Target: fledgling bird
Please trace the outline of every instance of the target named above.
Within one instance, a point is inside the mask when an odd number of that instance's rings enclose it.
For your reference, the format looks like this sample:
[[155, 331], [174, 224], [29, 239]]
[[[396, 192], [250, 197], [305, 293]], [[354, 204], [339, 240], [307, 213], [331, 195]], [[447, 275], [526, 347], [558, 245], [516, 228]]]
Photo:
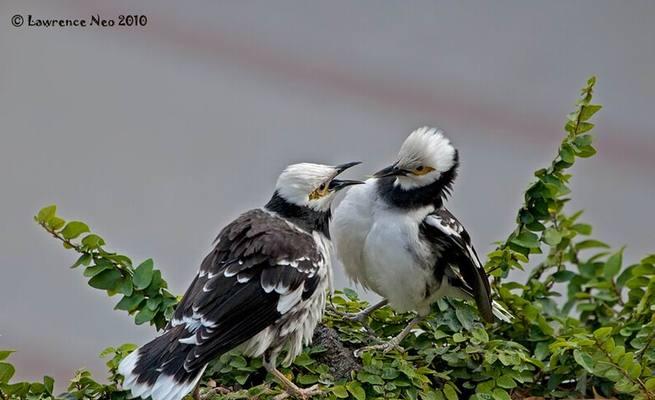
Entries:
[[197, 385], [208, 362], [226, 352], [238, 347], [244, 355], [263, 358], [264, 367], [281, 382], [289, 394], [302, 398], [321, 392], [316, 386], [302, 390], [276, 369], [278, 354], [286, 350], [284, 363], [288, 365], [311, 341], [314, 330], [324, 312], [327, 288], [331, 286], [331, 243], [329, 238], [330, 208], [336, 192], [346, 187], [363, 182], [335, 179], [341, 172], [359, 163], [351, 163], [335, 166], [304, 163], [288, 166], [278, 178], [274, 194], [265, 207], [248, 211], [226, 226], [216, 238], [214, 249], [203, 259], [199, 271], [177, 307], [173, 317], [161, 335], [128, 355], [119, 365], [118, 372], [124, 376], [123, 388], [131, 391], [132, 396], [160, 400], [180, 400]]
[[439, 129], [424, 127], [412, 132], [402, 145], [396, 162], [375, 174], [362, 185], [352, 188], [335, 209], [331, 230], [337, 256], [342, 263], [348, 276], [354, 281], [382, 296], [384, 300], [361, 312], [356, 318], [361, 320], [374, 310], [387, 304], [399, 312], [415, 311], [418, 315], [400, 334], [385, 344], [371, 347], [387, 351], [397, 346], [410, 331], [413, 325], [429, 314], [432, 304], [438, 299], [446, 296], [474, 300], [482, 317], [487, 321], [493, 321], [493, 315], [505, 320], [510, 316], [499, 305], [492, 302], [488, 278], [471, 243], [469, 234], [454, 216], [444, 207], [443, 202], [450, 191], [457, 173], [458, 163], [458, 152]]

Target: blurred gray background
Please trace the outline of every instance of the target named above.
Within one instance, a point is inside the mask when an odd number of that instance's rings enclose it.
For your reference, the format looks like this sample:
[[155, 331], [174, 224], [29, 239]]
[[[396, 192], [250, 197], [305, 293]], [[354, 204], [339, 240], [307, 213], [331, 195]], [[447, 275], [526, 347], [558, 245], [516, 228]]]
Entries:
[[[655, 145], [652, 122], [655, 103], [655, 1], [621, 2], [607, 0], [530, 2], [508, 1], [321, 2], [257, 1], [244, 2], [112, 1], [0, 1], [0, 347], [19, 350], [13, 357], [20, 378], [36, 378], [46, 374], [68, 380], [76, 368], [86, 367], [102, 378], [106, 369], [97, 354], [106, 346], [129, 342], [142, 343], [154, 334], [150, 327], [136, 327], [129, 316], [111, 310], [117, 300], [88, 287], [79, 270], [67, 269], [76, 257], [37, 227], [31, 218], [41, 206], [56, 202], [63, 217], [87, 221], [114, 248], [138, 261], [152, 256], [176, 293], [185, 290], [218, 230], [242, 211], [265, 204], [278, 174], [287, 163], [306, 161], [334, 163], [363, 159], [366, 163], [352, 171], [351, 176], [368, 174], [390, 162], [408, 132], [426, 123], [444, 128], [461, 152], [461, 172], [449, 205], [471, 231], [479, 253], [485, 253], [508, 233], [532, 171], [551, 159], [562, 133], [562, 127], [588, 75], [598, 74], [597, 100], [605, 106], [596, 120], [599, 155], [575, 166], [573, 210], [585, 206], [585, 220], [594, 224], [596, 236], [614, 245], [630, 244], [625, 257], [629, 262], [654, 249]], [[112, 19], [121, 13], [146, 14], [149, 22], [145, 28], [14, 28], [10, 16], [89, 18], [93, 13]], [[348, 285], [339, 270], [338, 286]]]

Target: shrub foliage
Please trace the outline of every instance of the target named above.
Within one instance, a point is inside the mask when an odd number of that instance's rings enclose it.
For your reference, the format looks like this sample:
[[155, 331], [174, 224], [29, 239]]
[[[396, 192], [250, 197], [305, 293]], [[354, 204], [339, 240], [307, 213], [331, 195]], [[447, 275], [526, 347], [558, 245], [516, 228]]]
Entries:
[[[635, 265], [623, 266], [622, 249], [610, 250], [609, 245], [591, 237], [592, 227], [580, 220], [581, 212], [566, 213], [571, 175], [567, 172], [578, 159], [595, 155], [590, 132], [594, 126], [589, 120], [602, 107], [591, 103], [595, 78], [590, 78], [564, 128], [566, 134], [551, 165], [535, 172], [516, 218], [516, 228], [487, 257], [486, 268], [494, 277], [493, 286], [500, 300], [516, 317], [511, 323], [484, 324], [474, 307], [464, 302], [444, 299], [436, 303], [432, 314], [403, 343], [404, 351], [387, 353], [365, 352], [358, 360], [352, 356], [352, 350], [399, 332], [411, 318], [385, 307], [374, 312], [367, 326], [342, 319], [341, 312], [356, 312], [368, 305], [350, 289], [335, 292], [314, 346], [305, 350], [285, 372], [301, 385], [320, 383], [329, 399], [456, 399], [460, 398], [489, 399], [614, 397], [655, 400], [655, 255], [647, 256]], [[107, 250], [105, 240], [80, 221], [67, 222], [56, 214], [56, 206], [43, 207], [34, 220], [79, 257], [72, 267], [82, 269], [89, 285], [119, 298], [115, 308], [133, 315], [136, 324], [148, 323], [160, 330], [172, 314], [178, 298], [167, 290], [167, 284], [150, 258], [135, 266], [130, 257]], [[119, 361], [137, 346], [126, 344], [104, 350], [100, 356], [107, 358], [108, 383], [99, 383], [86, 370], [78, 371], [63, 394], [55, 396], [53, 379], [45, 377], [42, 382], [11, 382], [15, 369], [7, 360], [12, 351], [0, 351], [0, 400], [19, 398], [125, 399], [116, 370]], [[204, 399], [271, 398], [282, 391], [262, 368], [260, 360], [229, 353], [215, 360], [205, 374], [200, 393]], [[514, 269], [529, 271], [525, 283], [510, 279], [509, 273]]]

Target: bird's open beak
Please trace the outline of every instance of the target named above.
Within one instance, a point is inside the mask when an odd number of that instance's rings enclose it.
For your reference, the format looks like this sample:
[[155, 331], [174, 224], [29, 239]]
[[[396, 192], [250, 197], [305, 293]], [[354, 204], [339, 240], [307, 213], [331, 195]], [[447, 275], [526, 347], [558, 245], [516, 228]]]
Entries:
[[[329, 190], [337, 191], [352, 185], [363, 184], [364, 182], [357, 180], [348, 180], [332, 179], [329, 184]], [[337, 170], [336, 176], [340, 174], [346, 170], [356, 165], [361, 164], [361, 162], [352, 162], [338, 165], [334, 168]]]
[[407, 175], [407, 171], [398, 167], [396, 164], [394, 164], [381, 170], [377, 172], [373, 175], [373, 177], [378, 178], [398, 176], [403, 176]]
[[348, 162], [350, 163], [346, 163], [338, 165], [333, 168], [335, 168], [337, 172], [335, 176], [339, 175], [340, 174], [346, 170], [354, 166], [361, 164], [361, 162]]
[[330, 181], [329, 188], [329, 189], [333, 191], [337, 191], [349, 186], [361, 184], [363, 184], [366, 182], [355, 180], [344, 180], [334, 179]]

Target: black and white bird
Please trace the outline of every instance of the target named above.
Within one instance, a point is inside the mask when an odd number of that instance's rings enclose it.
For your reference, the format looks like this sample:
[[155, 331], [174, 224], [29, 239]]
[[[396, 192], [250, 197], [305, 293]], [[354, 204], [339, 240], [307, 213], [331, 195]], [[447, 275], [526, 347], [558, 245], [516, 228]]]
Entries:
[[304, 163], [288, 166], [279, 177], [273, 196], [265, 207], [245, 212], [221, 231], [216, 239], [214, 248], [204, 259], [197, 274], [177, 307], [172, 319], [161, 335], [128, 355], [119, 365], [118, 372], [124, 376], [123, 388], [131, 391], [131, 396], [161, 400], [179, 400], [197, 385], [208, 362], [228, 351], [238, 347], [244, 355], [263, 358], [265, 368], [280, 381], [291, 395], [304, 398], [318, 392], [318, 387], [300, 389], [276, 369], [277, 357], [283, 351], [287, 351], [283, 362], [288, 365], [311, 340], [313, 332], [324, 312], [327, 290], [331, 285], [331, 243], [329, 237], [330, 207], [337, 191], [361, 181], [335, 179], [341, 172], [359, 163], [351, 163], [335, 166]]
[[397, 312], [415, 311], [418, 315], [399, 335], [383, 345], [373, 347], [388, 350], [399, 345], [400, 341], [409, 333], [413, 325], [429, 314], [432, 304], [438, 299], [446, 296], [474, 300], [482, 317], [487, 321], [492, 321], [494, 315], [503, 320], [509, 319], [508, 313], [492, 301], [488, 278], [471, 243], [471, 238], [460, 222], [445, 208], [443, 202], [450, 191], [458, 169], [458, 152], [439, 129], [424, 127], [412, 132], [402, 145], [396, 162], [375, 174], [362, 185], [352, 188], [336, 208], [331, 226], [331, 233], [337, 256], [352, 280], [382, 296], [383, 300], [356, 316], [360, 320], [376, 309], [388, 303]]

